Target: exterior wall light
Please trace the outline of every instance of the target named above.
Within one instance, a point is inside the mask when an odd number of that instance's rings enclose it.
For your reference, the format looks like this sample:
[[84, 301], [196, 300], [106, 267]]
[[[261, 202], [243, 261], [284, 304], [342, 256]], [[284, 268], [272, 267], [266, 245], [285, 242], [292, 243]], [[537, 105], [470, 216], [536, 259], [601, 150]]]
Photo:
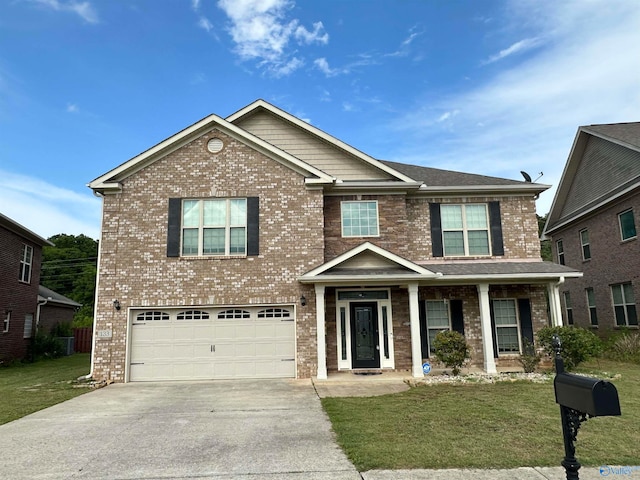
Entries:
[[306, 306], [306, 299], [304, 295], [303, 294], [300, 298], [300, 302], [301, 306]]
[[119, 311], [121, 308], [121, 306], [119, 300], [117, 300], [117, 299], [113, 301], [113, 303], [115, 310]]

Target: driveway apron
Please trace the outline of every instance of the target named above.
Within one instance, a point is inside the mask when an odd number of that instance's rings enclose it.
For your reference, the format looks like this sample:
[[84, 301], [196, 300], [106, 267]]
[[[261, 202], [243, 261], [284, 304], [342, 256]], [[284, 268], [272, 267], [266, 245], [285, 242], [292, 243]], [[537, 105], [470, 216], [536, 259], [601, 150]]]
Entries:
[[336, 444], [329, 422], [309, 381], [277, 380], [232, 380], [234, 381], [114, 384], [28, 416], [0, 427], [0, 470], [3, 479], [51, 479], [74, 478], [101, 479], [256, 479], [260, 478], [353, 480], [362, 478]]

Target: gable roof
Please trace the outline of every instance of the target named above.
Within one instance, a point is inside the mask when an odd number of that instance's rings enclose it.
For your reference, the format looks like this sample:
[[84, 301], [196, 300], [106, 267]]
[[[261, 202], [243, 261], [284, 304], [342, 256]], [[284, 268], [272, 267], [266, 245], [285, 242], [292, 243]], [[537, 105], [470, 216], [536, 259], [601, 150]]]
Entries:
[[40, 246], [53, 246], [54, 244], [48, 240], [38, 235], [15, 221], [8, 217], [0, 213], [0, 226]]
[[640, 187], [640, 122], [629, 123], [592, 125], [579, 127], [550, 210], [543, 235], [549, 234], [583, 217]]
[[75, 308], [79, 308], [83, 305], [71, 299], [48, 288], [41, 285], [39, 285], [38, 290], [38, 301], [42, 301], [47, 300], [48, 303], [54, 303], [59, 305], [63, 305]]
[[251, 146], [262, 153], [292, 169], [306, 176], [306, 183], [332, 183], [336, 180], [324, 172], [308, 164], [214, 114], [208, 116], [166, 139], [90, 182], [88, 186], [95, 191], [103, 193], [120, 191], [121, 187], [120, 182], [134, 173], [160, 159], [214, 128], [218, 128], [225, 133]]

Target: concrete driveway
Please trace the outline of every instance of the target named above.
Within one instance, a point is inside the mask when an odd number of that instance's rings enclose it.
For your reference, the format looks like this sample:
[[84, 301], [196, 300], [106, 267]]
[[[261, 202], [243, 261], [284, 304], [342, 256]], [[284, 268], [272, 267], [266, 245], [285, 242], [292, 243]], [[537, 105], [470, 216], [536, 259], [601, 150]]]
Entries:
[[329, 422], [309, 381], [278, 380], [236, 380], [208, 382], [116, 384], [94, 391], [0, 427], [0, 477], [10, 479], [188, 479], [310, 479], [354, 480], [362, 478], [336, 444]]

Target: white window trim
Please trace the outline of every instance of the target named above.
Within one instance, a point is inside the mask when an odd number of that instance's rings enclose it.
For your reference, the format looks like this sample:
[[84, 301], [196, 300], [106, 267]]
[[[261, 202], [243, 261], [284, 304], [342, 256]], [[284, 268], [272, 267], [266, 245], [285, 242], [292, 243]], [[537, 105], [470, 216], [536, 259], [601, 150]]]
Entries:
[[[446, 257], [490, 257], [492, 254], [492, 250], [491, 227], [489, 215], [489, 207], [487, 203], [471, 203], [467, 204], [458, 203], [454, 204], [442, 204], [441, 207], [454, 206], [460, 206], [462, 211], [462, 224], [463, 242], [464, 254], [447, 254], [446, 243], [444, 234], [447, 232], [459, 232], [461, 229], [445, 228], [442, 224], [442, 218], [441, 221], [443, 256]], [[487, 231], [488, 249], [488, 254], [469, 254], [469, 245], [468, 232], [471, 231]], [[467, 228], [466, 206], [484, 206], [487, 228]]]
[[514, 305], [516, 320], [515, 326], [517, 330], [518, 348], [518, 352], [500, 352], [498, 332], [498, 328], [513, 328], [514, 324], [504, 325], [498, 325], [495, 316], [495, 307], [494, 310], [495, 338], [496, 342], [496, 349], [498, 353], [498, 357], [504, 357], [522, 355], [522, 343], [520, 322], [518, 304], [517, 299], [513, 298], [492, 298], [492, 303], [496, 301], [512, 301]]
[[[592, 256], [590, 245], [589, 231], [585, 228], [580, 230], [579, 233], [580, 242], [581, 246], [581, 252], [583, 261], [591, 260]], [[583, 240], [583, 232], [586, 232], [588, 238], [586, 244]], [[585, 256], [585, 247], [588, 247], [589, 251], [589, 256], [587, 259]]]
[[[564, 291], [562, 295], [563, 297], [564, 305], [565, 309], [565, 313], [567, 320], [567, 324], [572, 326], [575, 322], [573, 318], [573, 310], [571, 296], [569, 291]], [[569, 300], [567, 303], [567, 299]], [[570, 321], [571, 318], [571, 323]]]
[[11, 316], [11, 311], [7, 311], [5, 314], [5, 316], [3, 322], [3, 328], [2, 332], [4, 333], [8, 333], [9, 332]]
[[[598, 326], [597, 311], [597, 307], [595, 301], [595, 291], [592, 286], [585, 288], [585, 294], [589, 324], [592, 328]], [[594, 324], [592, 320], [592, 316], [591, 314], [592, 308], [594, 312], [596, 317], [596, 323]], [[591, 305], [590, 300], [589, 294], [590, 290], [593, 294], [593, 305]]]
[[33, 322], [34, 318], [33, 314], [30, 313], [25, 315], [23, 338], [32, 338], [33, 334]]
[[[245, 221], [243, 225], [231, 223], [231, 200], [243, 200], [247, 201], [247, 197], [211, 197], [209, 198], [186, 198], [182, 200], [180, 215], [180, 257], [187, 257], [246, 257], [248, 245], [247, 232], [248, 228], [247, 223], [247, 218], [248, 212], [245, 212]], [[212, 227], [204, 225], [204, 202], [211, 200], [226, 201], [226, 223], [224, 227], [225, 231], [225, 253], [204, 253], [204, 230], [208, 228], [224, 228], [222, 227]], [[184, 203], [187, 201], [195, 201], [199, 203], [199, 227], [184, 227]], [[183, 253], [184, 229], [195, 229], [198, 229], [198, 254], [187, 254]], [[230, 252], [231, 244], [231, 228], [244, 228], [244, 243], [245, 249], [244, 253]]]
[[[388, 292], [387, 299], [363, 299], [362, 302], [377, 302], [378, 313], [378, 323], [380, 354], [380, 368], [385, 369], [395, 369], [395, 364], [393, 322], [391, 303], [391, 293], [390, 289], [382, 288], [376, 288], [375, 290], [385, 290]], [[336, 290], [336, 351], [338, 362], [338, 370], [352, 370], [351, 345], [350, 312], [350, 304], [359, 302], [359, 300], [353, 299], [338, 300], [338, 293], [347, 291], [351, 292], [359, 290], [358, 289], [342, 289]], [[345, 308], [346, 357], [346, 360], [342, 360], [341, 341], [342, 331], [340, 317], [340, 307]], [[383, 313], [381, 309], [386, 306], [387, 314], [387, 331], [389, 352], [389, 359], [385, 358], [384, 351]]]
[[[356, 200], [352, 201], [340, 201], [341, 209], [341, 236], [344, 238], [352, 238], [371, 237], [375, 238], [380, 236], [380, 228], [379, 209], [378, 200]], [[372, 234], [364, 235], [345, 235], [344, 230], [344, 210], [343, 206], [346, 204], [355, 204], [358, 203], [374, 203], [376, 207], [377, 234], [371, 235]]]
[[[610, 285], [611, 296], [614, 315], [613, 316], [614, 326], [619, 327], [637, 327], [637, 325], [631, 325], [629, 322], [629, 317], [627, 307], [628, 305], [632, 305], [636, 307], [636, 316], [637, 314], [637, 305], [635, 302], [635, 296], [634, 298], [634, 302], [628, 302], [626, 298], [624, 286], [629, 285], [633, 286], [632, 282], [626, 282]], [[615, 311], [615, 306], [622, 306], [624, 311], [624, 315], [625, 325], [618, 325], [616, 316]], [[623, 303], [619, 304], [615, 304], [615, 297], [613, 293], [614, 287], [619, 287], [622, 298]]]
[[429, 317], [428, 310], [427, 306], [428, 302], [437, 302], [445, 304], [447, 314], [448, 324], [448, 330], [451, 331], [452, 329], [451, 317], [450, 302], [445, 299], [440, 300], [436, 299], [429, 299], [424, 301], [425, 315], [426, 326], [427, 344], [429, 355], [433, 354], [432, 353], [431, 348], [431, 343], [429, 334], [429, 330], [436, 330], [441, 331], [445, 330], [445, 327], [437, 326], [439, 327], [429, 327]]
[[[20, 268], [20, 276], [19, 281], [23, 283], [30, 283], [31, 279], [33, 260], [33, 247], [24, 243], [21, 251]], [[23, 265], [25, 266], [23, 271]], [[24, 278], [26, 273], [26, 279]]]
[[[637, 227], [635, 227], [635, 218], [633, 214], [633, 208], [629, 208], [618, 214], [618, 222], [620, 234], [621, 241], [624, 242], [637, 238]], [[634, 226], [636, 229], [636, 235], [628, 237], [629, 238], [624, 238], [624, 234], [622, 226], [621, 216], [625, 214], [630, 212], [634, 221]]]
[[565, 264], [565, 255], [564, 251], [563, 240], [561, 239], [556, 241], [556, 252], [557, 256], [558, 264], [563, 265]]

